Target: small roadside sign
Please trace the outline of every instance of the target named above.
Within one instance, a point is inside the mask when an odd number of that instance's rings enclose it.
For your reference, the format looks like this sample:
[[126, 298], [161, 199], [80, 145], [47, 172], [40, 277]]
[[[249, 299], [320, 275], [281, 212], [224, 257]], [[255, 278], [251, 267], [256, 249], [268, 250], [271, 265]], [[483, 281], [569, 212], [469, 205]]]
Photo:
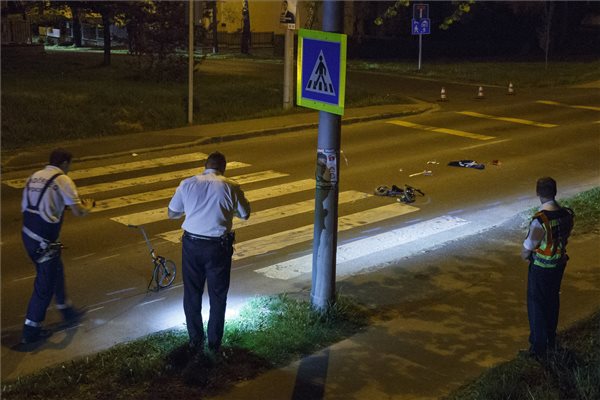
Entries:
[[300, 29], [298, 35], [297, 82], [297, 105], [328, 112], [343, 116], [344, 110], [346, 68], [346, 35], [328, 32]]
[[411, 28], [412, 26], [411, 32], [413, 35], [417, 35], [430, 34], [430, 19], [428, 18], [423, 18], [421, 19], [412, 19], [412, 21]]
[[413, 19], [418, 19], [429, 18], [429, 5], [420, 3], [418, 4], [413, 4]]

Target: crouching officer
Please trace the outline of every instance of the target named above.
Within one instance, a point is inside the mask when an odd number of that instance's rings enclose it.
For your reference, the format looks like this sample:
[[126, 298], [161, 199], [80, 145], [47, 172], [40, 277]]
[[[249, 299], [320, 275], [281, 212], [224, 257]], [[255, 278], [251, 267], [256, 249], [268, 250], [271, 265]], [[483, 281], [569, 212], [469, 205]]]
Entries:
[[530, 330], [528, 354], [536, 358], [545, 357], [547, 350], [551, 350], [555, 347], [556, 331], [558, 322], [560, 301], [559, 297], [561, 282], [568, 259], [566, 247], [574, 222], [574, 214], [571, 209], [560, 206], [555, 199], [557, 189], [555, 180], [549, 177], [539, 178], [536, 187], [536, 194], [540, 197], [541, 206], [532, 219], [527, 237], [523, 243], [522, 258], [529, 261], [527, 296], [527, 305]]
[[82, 216], [88, 214], [94, 204], [93, 200], [79, 198], [76, 187], [72, 179], [67, 176], [72, 160], [72, 154], [64, 149], [56, 149], [50, 154], [49, 165], [31, 175], [25, 185], [21, 207], [23, 215], [22, 239], [28, 255], [35, 265], [37, 274], [34, 283], [34, 288], [29, 302], [21, 340], [22, 344], [32, 343], [50, 336], [51, 332], [41, 328], [48, 307], [54, 295], [56, 305], [66, 322], [75, 322], [81, 314], [69, 304], [66, 297], [63, 267], [59, 237], [65, 206], [69, 206], [75, 216]]

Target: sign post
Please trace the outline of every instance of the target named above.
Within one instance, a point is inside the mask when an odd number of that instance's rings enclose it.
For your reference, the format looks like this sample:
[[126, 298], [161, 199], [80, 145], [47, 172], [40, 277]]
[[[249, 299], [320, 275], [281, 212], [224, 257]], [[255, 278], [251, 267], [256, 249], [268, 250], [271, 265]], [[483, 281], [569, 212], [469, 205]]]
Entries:
[[284, 110], [292, 109], [293, 105], [293, 69], [294, 47], [294, 30], [296, 26], [298, 16], [297, 13], [297, 0], [283, 0], [282, 3], [280, 18], [280, 24], [285, 25], [284, 58], [284, 75], [283, 98], [283, 106]]
[[411, 33], [414, 35], [419, 35], [419, 45], [418, 66], [418, 70], [421, 71], [422, 47], [422, 34], [430, 34], [430, 29], [429, 8], [428, 4], [413, 4], [413, 18], [411, 22]]
[[316, 310], [325, 311], [335, 300], [336, 259], [339, 185], [339, 160], [341, 136], [341, 117], [344, 111], [346, 44], [346, 36], [340, 33], [343, 28], [343, 1], [326, 0], [323, 4], [323, 28], [326, 32], [299, 30], [297, 104], [303, 106], [319, 110], [319, 118], [316, 172], [315, 210], [312, 273], [311, 304]]

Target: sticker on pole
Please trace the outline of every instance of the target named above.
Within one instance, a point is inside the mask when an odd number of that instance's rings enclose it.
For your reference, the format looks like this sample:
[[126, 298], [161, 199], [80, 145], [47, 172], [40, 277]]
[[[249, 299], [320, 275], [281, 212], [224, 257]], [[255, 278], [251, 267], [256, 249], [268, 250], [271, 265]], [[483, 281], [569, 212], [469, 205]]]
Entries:
[[344, 111], [344, 105], [346, 70], [346, 35], [334, 33], [300, 29], [298, 37], [297, 88], [297, 105], [341, 115]]
[[317, 187], [322, 188], [330, 188], [338, 184], [338, 176], [337, 169], [338, 171], [337, 151], [334, 149], [317, 149], [317, 158], [316, 181]]

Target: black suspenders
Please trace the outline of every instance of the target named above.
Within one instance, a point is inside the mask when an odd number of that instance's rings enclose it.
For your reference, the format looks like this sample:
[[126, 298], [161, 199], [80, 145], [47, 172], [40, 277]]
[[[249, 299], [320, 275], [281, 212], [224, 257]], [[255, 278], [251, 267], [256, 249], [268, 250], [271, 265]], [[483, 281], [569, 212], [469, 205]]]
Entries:
[[49, 187], [57, 177], [63, 174], [64, 173], [60, 172], [54, 175], [48, 180], [43, 188], [40, 193], [39, 197], [35, 206], [32, 206], [30, 199], [29, 192], [29, 180], [27, 183], [27, 210], [35, 211], [39, 211], [39, 206], [42, 200], [43, 196]]

